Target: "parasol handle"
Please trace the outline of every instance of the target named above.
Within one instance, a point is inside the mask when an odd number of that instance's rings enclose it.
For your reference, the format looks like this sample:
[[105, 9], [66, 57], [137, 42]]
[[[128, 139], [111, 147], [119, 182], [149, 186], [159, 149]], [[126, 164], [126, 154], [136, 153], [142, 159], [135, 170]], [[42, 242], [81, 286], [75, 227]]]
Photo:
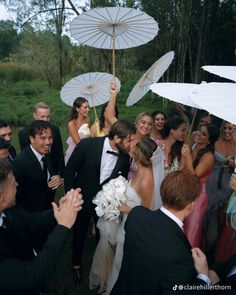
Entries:
[[113, 80], [114, 82], [115, 76], [115, 27], [113, 26], [112, 42], [112, 68]]
[[189, 130], [188, 134], [188, 138], [189, 140], [192, 132], [192, 131], [195, 120], [196, 120], [197, 110], [198, 109], [194, 108], [194, 112], [191, 124]]
[[95, 121], [99, 120], [98, 119], [96, 109], [95, 105], [93, 108], [94, 108]]

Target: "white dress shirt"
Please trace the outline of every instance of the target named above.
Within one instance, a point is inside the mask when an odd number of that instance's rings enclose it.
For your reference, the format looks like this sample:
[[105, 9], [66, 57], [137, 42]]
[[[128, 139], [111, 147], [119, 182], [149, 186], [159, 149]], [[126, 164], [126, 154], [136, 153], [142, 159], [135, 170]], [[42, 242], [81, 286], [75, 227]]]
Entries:
[[[43, 155], [37, 152], [32, 146], [31, 144], [30, 147], [34, 154], [38, 160], [43, 171], [43, 164], [44, 166], [42, 159], [42, 158], [46, 156], [44, 155]], [[50, 177], [49, 172], [47, 169], [47, 173], [48, 179], [47, 177], [48, 181]]]
[[7, 217], [6, 216], [4, 213], [0, 213], [0, 227], [2, 227], [3, 223], [3, 217]]
[[114, 155], [110, 154], [107, 153], [107, 150], [112, 151], [118, 153], [118, 151], [111, 148], [108, 137], [106, 137], [104, 141], [103, 149], [102, 153], [100, 171], [100, 184], [104, 182], [107, 178], [109, 178], [116, 164], [118, 157]]

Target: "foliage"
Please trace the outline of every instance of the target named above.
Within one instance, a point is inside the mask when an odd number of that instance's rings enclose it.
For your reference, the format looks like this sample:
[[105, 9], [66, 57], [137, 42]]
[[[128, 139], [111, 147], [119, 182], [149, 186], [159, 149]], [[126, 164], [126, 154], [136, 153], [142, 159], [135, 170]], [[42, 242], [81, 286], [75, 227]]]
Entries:
[[14, 27], [14, 23], [13, 22], [8, 20], [6, 21], [0, 20], [0, 59], [7, 57], [17, 48], [18, 42], [18, 38], [17, 31]]
[[[26, 126], [32, 119], [33, 106], [40, 101], [44, 101], [51, 107], [52, 113], [52, 121], [55, 125], [62, 126], [66, 126], [71, 108], [61, 101], [59, 91], [48, 87], [46, 82], [40, 81], [21, 81], [6, 87], [0, 89], [0, 118], [3, 118], [7, 120], [15, 126]], [[129, 83], [125, 84], [117, 98], [117, 102], [120, 118], [125, 118], [130, 120], [134, 120], [138, 113], [145, 111], [148, 112], [152, 112], [156, 109], [162, 108], [162, 102], [151, 94], [146, 95], [142, 100], [133, 106], [127, 108], [125, 105], [128, 95], [136, 81], [130, 81]], [[91, 108], [90, 113], [91, 121], [94, 122], [94, 114]], [[96, 108], [99, 115], [101, 106]]]
[[7, 62], [5, 63], [0, 63], [0, 86], [6, 86], [7, 84], [16, 82], [24, 80], [28, 80], [29, 81], [33, 78], [32, 73], [29, 68], [28, 69], [25, 65], [14, 63]]

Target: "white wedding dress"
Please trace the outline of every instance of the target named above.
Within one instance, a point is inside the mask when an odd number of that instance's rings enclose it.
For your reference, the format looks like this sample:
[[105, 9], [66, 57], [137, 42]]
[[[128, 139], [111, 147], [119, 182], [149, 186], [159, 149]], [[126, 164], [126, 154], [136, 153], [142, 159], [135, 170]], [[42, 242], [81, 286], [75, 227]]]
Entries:
[[[95, 252], [89, 276], [89, 285], [90, 289], [93, 289], [99, 287], [99, 293], [106, 290], [107, 294], [109, 294], [115, 283], [118, 277], [120, 269], [123, 256], [123, 247], [125, 234], [124, 227], [127, 218], [127, 214], [123, 214], [121, 221], [118, 223], [115, 221], [106, 221], [103, 217], [99, 218], [97, 225], [99, 229], [100, 233], [100, 239]], [[132, 208], [141, 204], [141, 200], [134, 189], [132, 188], [130, 184], [127, 184], [126, 195], [127, 199], [126, 201], [126, 205]]]

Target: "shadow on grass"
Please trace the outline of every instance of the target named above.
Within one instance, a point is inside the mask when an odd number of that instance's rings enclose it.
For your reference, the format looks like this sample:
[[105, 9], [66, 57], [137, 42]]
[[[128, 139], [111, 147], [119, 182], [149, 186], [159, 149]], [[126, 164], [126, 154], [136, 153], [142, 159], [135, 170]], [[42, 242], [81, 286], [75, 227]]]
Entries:
[[83, 270], [82, 279], [82, 283], [78, 286], [74, 285], [72, 277], [72, 265], [71, 261], [72, 243], [72, 231], [66, 243], [62, 254], [59, 259], [52, 275], [47, 284], [47, 288], [46, 288], [48, 292], [56, 291], [56, 295], [93, 295], [97, 294], [96, 290], [90, 291], [88, 287], [88, 276], [90, 268], [92, 261], [92, 257], [96, 246], [95, 241], [95, 237], [91, 233], [91, 229], [87, 236], [84, 251], [84, 256], [82, 262]]

